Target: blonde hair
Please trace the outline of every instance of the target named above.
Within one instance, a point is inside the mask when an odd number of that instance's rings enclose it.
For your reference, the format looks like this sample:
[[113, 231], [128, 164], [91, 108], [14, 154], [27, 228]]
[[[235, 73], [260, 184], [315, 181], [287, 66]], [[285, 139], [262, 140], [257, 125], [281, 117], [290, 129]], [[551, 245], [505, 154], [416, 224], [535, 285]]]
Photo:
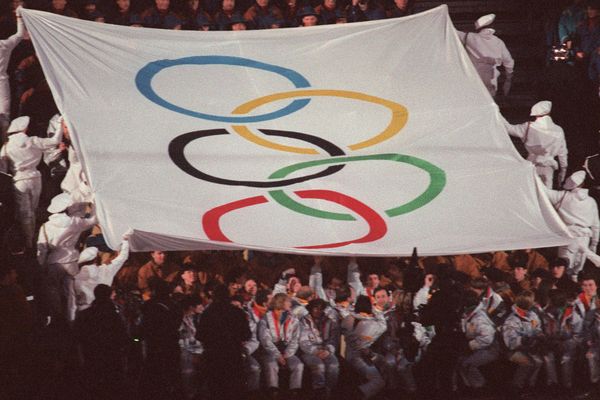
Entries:
[[284, 293], [278, 293], [273, 296], [270, 303], [270, 309], [275, 310], [283, 310], [285, 302], [289, 299], [288, 295]]

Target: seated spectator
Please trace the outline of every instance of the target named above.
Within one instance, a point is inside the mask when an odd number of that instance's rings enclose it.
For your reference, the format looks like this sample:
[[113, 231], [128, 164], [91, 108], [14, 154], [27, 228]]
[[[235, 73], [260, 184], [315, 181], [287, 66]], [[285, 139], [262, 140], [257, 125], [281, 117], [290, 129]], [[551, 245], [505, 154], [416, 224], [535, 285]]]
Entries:
[[302, 384], [302, 378], [304, 366], [296, 354], [299, 346], [300, 332], [300, 325], [298, 320], [290, 313], [292, 304], [291, 299], [284, 293], [278, 293], [273, 296], [270, 309], [259, 323], [258, 328], [258, 338], [264, 350], [261, 360], [261, 364], [267, 386], [272, 398], [276, 397], [279, 390], [279, 368], [287, 368], [291, 374], [289, 382], [289, 387], [295, 398], [299, 398], [299, 394]]
[[255, 0], [255, 4], [250, 7], [244, 14], [244, 18], [248, 21], [251, 29], [269, 29], [270, 27], [269, 20], [273, 18], [276, 20], [283, 20], [283, 14], [277, 6], [270, 4], [270, 0]]
[[177, 275], [177, 277], [174, 282], [175, 286], [173, 292], [179, 295], [188, 296], [199, 299], [201, 296], [202, 286], [198, 280], [196, 271], [194, 266], [190, 265], [184, 265], [184, 266]]
[[231, 25], [232, 17], [236, 14], [236, 19], [244, 19], [236, 11], [236, 6], [235, 0], [222, 0], [221, 5], [221, 9], [217, 11], [214, 17], [215, 24], [217, 29], [222, 31], [229, 30]]
[[466, 386], [472, 389], [476, 392], [480, 392], [485, 384], [485, 379], [480, 370], [480, 368], [496, 360], [500, 354], [500, 348], [495, 339], [496, 330], [496, 326], [482, 308], [478, 307], [480, 299], [475, 291], [468, 291], [464, 297], [465, 309], [461, 322], [462, 330], [467, 340], [468, 351], [459, 358], [459, 372]]
[[337, 9], [336, 4], [337, 6], [336, 0], [323, 0], [323, 3], [315, 8], [316, 13], [319, 15], [321, 24], [335, 24], [337, 20], [337, 12], [336, 14]]
[[516, 299], [512, 309], [512, 313], [504, 323], [502, 330], [503, 340], [509, 352], [508, 357], [512, 363], [516, 364], [517, 368], [512, 379], [511, 388], [517, 395], [521, 395], [527, 386], [532, 387], [535, 385], [539, 371], [543, 361], [536, 348], [543, 334], [542, 329], [541, 321], [538, 316], [533, 310], [534, 302], [534, 296], [532, 292], [528, 291], [523, 291]]
[[155, 5], [147, 9], [140, 14], [143, 24], [143, 26], [153, 28], [180, 30], [183, 22], [170, 8], [170, 0], [155, 0]]
[[142, 294], [143, 299], [146, 301], [150, 299], [151, 295], [149, 284], [151, 279], [158, 279], [169, 283], [174, 281], [179, 271], [178, 267], [168, 262], [167, 255], [164, 251], [156, 251], [150, 252], [151, 260], [141, 267], [138, 272], [138, 287]]
[[83, 3], [83, 10], [81, 14], [81, 19], [97, 22], [105, 22], [105, 18], [103, 14], [97, 9], [97, 0], [85, 0]]
[[379, 6], [375, 0], [352, 0], [352, 4], [348, 6], [347, 11], [348, 22], [356, 22], [376, 20], [385, 19], [386, 15], [384, 9], [380, 6]]
[[313, 8], [309, 6], [304, 6], [298, 13], [299, 26], [303, 27], [314, 26], [318, 25], [319, 21], [318, 19], [318, 15]]
[[392, 18], [403, 17], [412, 14], [412, 9], [411, 0], [393, 0], [393, 4], [386, 8], [386, 14], [388, 18]]
[[280, 2], [281, 6], [281, 10], [283, 15], [283, 19], [286, 27], [298, 27], [297, 14], [300, 8], [300, 4], [299, 4], [298, 0], [289, 0], [286, 2]]
[[125, 26], [129, 26], [132, 15], [131, 4], [130, 0], [115, 0], [112, 9], [108, 14], [106, 18], [106, 22], [113, 24]]
[[339, 372], [339, 363], [335, 355], [336, 347], [337, 349], [338, 328], [336, 322], [324, 314], [328, 304], [323, 299], [316, 299], [310, 301], [307, 305], [308, 314], [301, 319], [301, 334], [299, 343], [302, 354], [301, 356], [302, 360], [310, 371], [312, 379], [312, 387], [315, 393], [316, 398], [320, 399], [324, 399], [329, 397], [337, 384]]
[[74, 18], [78, 18], [78, 14], [67, 6], [67, 0], [52, 0], [48, 11], [52, 13], [65, 16]]
[[248, 28], [248, 21], [241, 16], [242, 15], [235, 13], [232, 17], [229, 24], [228, 30], [235, 31], [240, 31], [247, 30]]
[[209, 30], [212, 25], [213, 25], [212, 18], [201, 8], [200, 4], [201, 4], [200, 0], [188, 0], [185, 4], [183, 14], [185, 21], [181, 29], [188, 30]]

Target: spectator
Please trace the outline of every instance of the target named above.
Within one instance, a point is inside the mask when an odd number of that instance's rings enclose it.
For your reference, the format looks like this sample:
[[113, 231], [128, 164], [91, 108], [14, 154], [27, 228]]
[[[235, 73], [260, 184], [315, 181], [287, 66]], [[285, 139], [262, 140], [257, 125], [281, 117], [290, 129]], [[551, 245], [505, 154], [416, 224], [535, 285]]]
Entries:
[[183, 22], [170, 8], [170, 0], [155, 0], [155, 5], [144, 10], [140, 15], [144, 27], [166, 29], [181, 30]]
[[299, 346], [300, 332], [299, 321], [292, 315], [291, 310], [292, 303], [289, 297], [284, 293], [278, 293], [273, 296], [270, 309], [259, 323], [258, 328], [258, 337], [261, 345], [265, 351], [262, 357], [261, 364], [267, 386], [272, 398], [276, 398], [279, 391], [279, 368], [286, 368], [291, 372], [289, 387], [293, 398], [299, 398], [299, 393], [302, 385], [303, 365], [296, 354]]
[[577, 45], [575, 46], [576, 56], [577, 59], [584, 62], [585, 64], [589, 63], [590, 57], [597, 48], [600, 47], [600, 0], [590, 0], [587, 4], [586, 12], [587, 16], [579, 25], [576, 32], [577, 41]]
[[67, 4], [67, 0], [51, 0], [50, 7], [48, 11], [52, 13], [65, 16], [74, 18], [78, 18], [78, 14], [70, 8], [69, 8]]
[[142, 294], [142, 296], [145, 301], [149, 300], [151, 296], [150, 283], [151, 279], [156, 279], [171, 283], [175, 280], [179, 271], [178, 267], [168, 262], [167, 254], [159, 249], [150, 253], [151, 259], [138, 270], [138, 287]]
[[337, 19], [336, 10], [337, 12], [336, 0], [323, 0], [323, 3], [315, 8], [316, 13], [319, 15], [322, 24], [335, 24]]
[[375, 317], [372, 310], [371, 300], [367, 296], [360, 295], [356, 301], [354, 312], [344, 318], [341, 323], [342, 332], [346, 338], [347, 348], [346, 359], [354, 369], [365, 382], [358, 387], [362, 398], [368, 399], [376, 395], [385, 387], [385, 381], [381, 374], [375, 365], [377, 356], [370, 348], [375, 342], [386, 330], [386, 325], [385, 320]]
[[562, 11], [559, 21], [558, 30], [558, 34], [560, 43], [567, 43], [569, 49], [572, 47], [572, 42], [575, 38], [575, 36], [578, 26], [585, 20], [586, 12], [584, 5], [584, 0], [572, 0], [570, 5]]
[[207, 12], [202, 9], [200, 0], [188, 0], [185, 4], [183, 13], [185, 21], [181, 29], [188, 30], [209, 30], [213, 24], [212, 19]]
[[85, 0], [83, 3], [83, 10], [81, 14], [81, 19], [97, 22], [105, 22], [105, 18], [103, 14], [97, 9], [97, 0]]
[[182, 311], [170, 297], [170, 289], [168, 283], [160, 279], [156, 279], [152, 281], [153, 295], [151, 299], [145, 303], [142, 309], [142, 333], [146, 348], [146, 358], [140, 383], [140, 395], [148, 398], [166, 398], [175, 397], [181, 394], [181, 381], [179, 331], [182, 321]]
[[84, 373], [86, 385], [89, 393], [93, 393], [96, 398], [103, 399], [111, 399], [124, 398], [123, 388], [125, 376], [125, 351], [129, 342], [124, 324], [111, 299], [112, 290], [108, 285], [98, 284], [93, 290], [93, 301], [90, 307], [78, 314], [74, 326], [74, 335], [80, 345], [84, 363]]
[[483, 308], [478, 307], [479, 303], [479, 297], [476, 292], [471, 291], [466, 293], [464, 300], [465, 304], [465, 310], [461, 320], [462, 331], [465, 335], [467, 340], [467, 352], [459, 359], [459, 372], [466, 386], [473, 389], [476, 394], [481, 392], [485, 384], [485, 380], [479, 368], [484, 366], [496, 360], [500, 354], [500, 349], [495, 339], [496, 327]]
[[348, 22], [357, 22], [374, 20], [385, 19], [386, 17], [384, 9], [375, 2], [375, 0], [352, 0], [352, 4], [348, 6], [347, 11], [346, 9], [347, 14]]
[[310, 300], [307, 306], [308, 314], [301, 319], [301, 334], [299, 343], [302, 353], [301, 357], [311, 374], [312, 387], [315, 393], [315, 399], [325, 399], [330, 397], [333, 390], [336, 388], [339, 374], [339, 363], [335, 355], [337, 345], [336, 341], [338, 337], [337, 330], [338, 328], [336, 322], [325, 315], [325, 311], [327, 304], [324, 300], [320, 299]]
[[244, 19], [237, 12], [236, 14], [235, 0], [222, 0], [221, 9], [216, 13], [214, 18], [217, 29], [222, 31], [230, 29], [232, 18], [235, 14], [237, 19]]
[[244, 19], [249, 22], [251, 29], [269, 29], [272, 25], [268, 22], [273, 19], [278, 20], [283, 20], [283, 14], [277, 6], [270, 4], [270, 0], [255, 0], [255, 2], [244, 14]]
[[392, 4], [387, 8], [386, 13], [388, 18], [394, 18], [403, 17], [412, 14], [412, 9], [411, 0], [393, 0], [393, 4]]
[[520, 395], [527, 386], [533, 387], [537, 379], [537, 376], [543, 362], [536, 349], [540, 339], [543, 335], [541, 321], [537, 315], [533, 310], [534, 302], [534, 297], [532, 292], [528, 291], [523, 291], [516, 299], [512, 309], [512, 313], [505, 322], [502, 328], [502, 333], [504, 342], [509, 352], [509, 361], [516, 364], [517, 368], [512, 379], [511, 388], [516, 394]]
[[297, 16], [299, 21], [299, 26], [303, 27], [316, 26], [319, 22], [318, 18], [318, 14], [313, 8], [309, 6], [305, 6], [299, 11]]
[[113, 24], [125, 26], [129, 26], [132, 13], [131, 8], [131, 4], [130, 0], [115, 0], [111, 9], [106, 18], [106, 22]]
[[226, 400], [235, 400], [243, 397], [244, 389], [243, 381], [244, 373], [244, 364], [242, 358], [244, 350], [243, 344], [252, 338], [247, 318], [242, 310], [230, 304], [227, 288], [221, 285], [215, 288], [213, 301], [203, 314], [200, 320], [197, 335], [197, 339], [204, 345], [207, 363], [210, 367], [207, 371], [207, 382], [211, 398]]

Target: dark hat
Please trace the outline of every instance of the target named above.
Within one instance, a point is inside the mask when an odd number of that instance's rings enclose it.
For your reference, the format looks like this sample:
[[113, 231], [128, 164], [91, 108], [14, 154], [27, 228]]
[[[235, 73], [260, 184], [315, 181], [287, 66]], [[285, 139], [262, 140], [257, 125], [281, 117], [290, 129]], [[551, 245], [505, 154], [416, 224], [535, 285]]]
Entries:
[[303, 18], [303, 17], [312, 15], [313, 16], [318, 16], [318, 15], [312, 6], [304, 6], [298, 11], [297, 16], [299, 18]]
[[195, 20], [196, 24], [200, 27], [205, 26], [210, 26], [212, 25], [206, 14], [199, 12]]
[[231, 18], [229, 22], [229, 26], [231, 26], [235, 24], [242, 23], [246, 25], [248, 24], [248, 21], [245, 19], [243, 17], [240, 13], [234, 13]]
[[97, 4], [97, 0], [84, 0], [82, 4], [85, 6], [86, 5], [92, 4], [96, 5]]
[[339, 9], [336, 8], [335, 12], [335, 16], [337, 20], [342, 19], [346, 19], [347, 17], [345, 10]]

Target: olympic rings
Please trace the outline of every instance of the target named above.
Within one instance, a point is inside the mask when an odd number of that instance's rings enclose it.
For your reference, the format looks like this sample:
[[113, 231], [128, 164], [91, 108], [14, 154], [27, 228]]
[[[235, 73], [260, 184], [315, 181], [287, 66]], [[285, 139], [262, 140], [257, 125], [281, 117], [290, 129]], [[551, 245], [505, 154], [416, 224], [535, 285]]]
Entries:
[[[210, 121], [229, 123], [234, 132], [250, 142], [273, 150], [298, 154], [319, 155], [318, 147], [333, 158], [301, 162], [277, 170], [264, 181], [238, 180], [213, 176], [197, 169], [185, 157], [185, 147], [194, 140], [214, 136], [231, 134], [223, 128], [193, 131], [180, 135], [171, 141], [168, 148], [169, 156], [176, 166], [189, 175], [216, 184], [234, 186], [244, 186], [260, 188], [277, 188], [331, 175], [343, 169], [348, 162], [376, 160], [391, 161], [408, 164], [427, 172], [429, 176], [429, 184], [421, 194], [404, 204], [385, 210], [386, 217], [391, 218], [411, 212], [433, 201], [443, 190], [446, 184], [446, 174], [442, 169], [423, 159], [403, 154], [374, 154], [348, 157], [342, 148], [322, 138], [304, 133], [280, 130], [256, 129], [268, 137], [257, 136], [246, 124], [268, 121], [283, 117], [300, 110], [309, 104], [311, 97], [336, 97], [362, 101], [386, 107], [391, 113], [391, 119], [382, 131], [367, 139], [347, 146], [352, 151], [364, 149], [381, 143], [397, 135], [405, 126], [408, 120], [408, 109], [393, 101], [355, 91], [326, 89], [313, 89], [306, 78], [294, 70], [241, 57], [209, 55], [186, 57], [174, 60], [158, 60], [148, 64], [138, 71], [135, 80], [138, 90], [149, 100], [162, 107], [181, 114]], [[272, 72], [288, 80], [297, 89], [267, 95], [246, 102], [233, 109], [230, 116], [209, 114], [180, 107], [160, 97], [152, 87], [152, 79], [163, 70], [182, 65], [223, 65], [238, 66]], [[293, 191], [299, 198], [325, 200], [345, 207], [353, 213], [330, 212], [303, 205], [292, 198], [282, 190], [269, 190], [269, 196], [277, 203], [295, 212], [313, 217], [341, 221], [355, 221], [357, 214], [369, 224], [369, 232], [354, 240], [298, 247], [296, 249], [321, 249], [341, 247], [352, 244], [373, 242], [384, 237], [388, 230], [385, 220], [374, 210], [355, 198], [330, 190], [299, 190]], [[228, 213], [248, 207], [268, 203], [270, 199], [262, 194], [235, 201], [213, 208], [205, 212], [202, 218], [202, 227], [209, 240], [231, 242], [220, 227], [221, 218]], [[281, 100], [292, 100], [289, 104], [278, 110], [258, 115], [245, 115], [264, 105]], [[316, 147], [303, 147], [279, 144], [267, 138], [272, 136], [285, 137], [307, 142]], [[324, 170], [304, 176], [287, 178], [298, 170], [322, 166]]]
[[[277, 181], [256, 181], [232, 180], [213, 176], [199, 170], [190, 163], [184, 155], [185, 147], [194, 140], [205, 137], [230, 134], [226, 129], [213, 129], [190, 132], [179, 136], [172, 140], [169, 145], [169, 155], [174, 164], [182, 170], [193, 177], [217, 184], [236, 186], [242, 186], [270, 188], [284, 186], [330, 175], [337, 172], [343, 168], [343, 164], [329, 167], [320, 172], [301, 177]], [[313, 144], [323, 149], [331, 156], [339, 156], [345, 154], [342, 149], [327, 141], [321, 138], [306, 134], [297, 132], [270, 130], [261, 130], [264, 134], [272, 136], [278, 136], [299, 139]]]
[[275, 73], [287, 79], [297, 88], [310, 87], [310, 83], [299, 73], [290, 69], [245, 58], [226, 56], [194, 56], [171, 60], [159, 60], [151, 62], [138, 71], [135, 80], [137, 88], [146, 98], [160, 106], [175, 112], [202, 119], [220, 122], [233, 123], [249, 123], [266, 121], [279, 118], [297, 111], [309, 104], [309, 99], [296, 100], [285, 107], [277, 111], [255, 116], [224, 116], [201, 113], [178, 106], [164, 99], [157, 94], [152, 87], [152, 80], [158, 73], [167, 68], [182, 65], [225, 65], [240, 66], [262, 70]]
[[[368, 160], [385, 160], [406, 163], [422, 169], [428, 173], [430, 178], [430, 183], [423, 193], [416, 198], [405, 204], [386, 210], [385, 213], [390, 217], [395, 217], [415, 210], [425, 205], [430, 202], [439, 195], [445, 186], [446, 182], [446, 176], [444, 171], [438, 167], [424, 160], [410, 156], [398, 154], [379, 154], [365, 156], [343, 157], [312, 161], [295, 164], [281, 169], [272, 174], [268, 179], [274, 179], [283, 178], [292, 173], [298, 170], [311, 167], [329, 164], [335, 164]], [[312, 208], [298, 203], [281, 190], [268, 192], [274, 200], [283, 206], [299, 213], [316, 217], [335, 220], [353, 220], [352, 216], [348, 214], [330, 212]]]
[[[387, 232], [387, 226], [382, 218], [372, 209], [363, 203], [351, 197], [338, 192], [326, 190], [301, 190], [295, 192], [300, 198], [317, 199], [330, 201], [346, 207], [362, 217], [369, 225], [369, 232], [360, 238], [348, 241], [307, 246], [297, 246], [296, 249], [316, 249], [335, 248], [357, 243], [365, 243], [374, 241], [383, 238]], [[230, 212], [255, 205], [267, 203], [268, 199], [263, 196], [256, 196], [232, 202], [212, 209], [208, 211], [203, 215], [202, 222], [203, 228], [209, 240], [225, 242], [232, 242], [223, 232], [220, 227], [220, 221], [221, 217]]]
[[[245, 114], [264, 104], [280, 100], [299, 97], [316, 96], [339, 97], [364, 101], [385, 106], [391, 111], [392, 115], [391, 120], [384, 130], [368, 140], [349, 145], [349, 150], [358, 150], [375, 145], [389, 139], [394, 136], [406, 125], [408, 118], [408, 112], [406, 108], [399, 104], [388, 100], [358, 92], [342, 90], [328, 90], [307, 89], [295, 91], [283, 92], [265, 96], [245, 103], [233, 110], [232, 114]], [[269, 141], [255, 135], [245, 126], [232, 126], [233, 130], [246, 139], [256, 144], [277, 150], [303, 154], [318, 154], [314, 149], [282, 145]]]

